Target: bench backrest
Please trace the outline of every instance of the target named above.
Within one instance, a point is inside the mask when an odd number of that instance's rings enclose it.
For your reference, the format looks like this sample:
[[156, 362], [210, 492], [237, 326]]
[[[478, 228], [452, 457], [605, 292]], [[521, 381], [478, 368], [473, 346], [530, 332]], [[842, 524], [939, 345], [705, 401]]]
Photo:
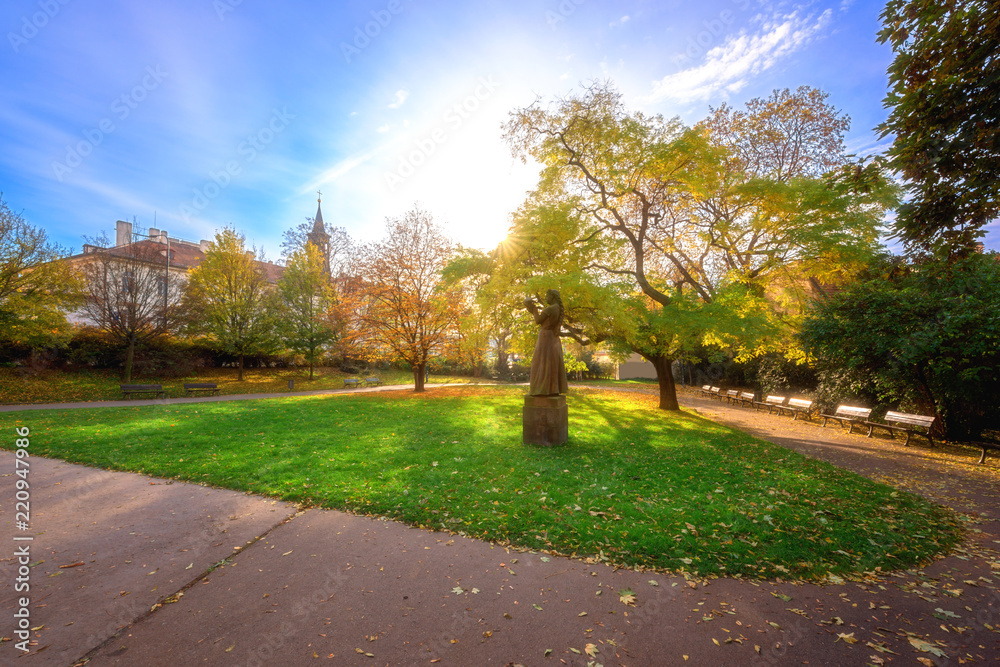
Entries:
[[711, 390], [711, 386], [709, 385], [704, 385], [700, 388], [704, 391], [709, 391]]
[[811, 408], [813, 401], [804, 399], [792, 398], [788, 401], [788, 407], [794, 407], [798, 408], [805, 409]]
[[765, 398], [765, 403], [779, 405], [783, 404], [787, 397], [782, 396], [770, 395]]
[[752, 392], [742, 392], [739, 394], [739, 398], [747, 400], [753, 400], [755, 396], [756, 395]]
[[872, 408], [864, 408], [852, 406], [842, 405], [837, 407], [835, 415], [838, 416], [848, 417], [858, 419], [868, 419], [872, 411]]
[[185, 389], [213, 389], [217, 388], [217, 383], [185, 383], [184, 386]]
[[161, 384], [133, 384], [129, 385], [120, 385], [121, 391], [158, 391], [162, 389]]
[[739, 394], [738, 390], [728, 390], [726, 393], [727, 397], [732, 398], [738, 398]]
[[718, 393], [722, 390], [721, 389], [720, 387], [713, 386], [709, 388], [712, 393]]
[[904, 424], [912, 426], [920, 426], [930, 429], [936, 418], [932, 416], [927, 416], [889, 411], [885, 416], [884, 421]]

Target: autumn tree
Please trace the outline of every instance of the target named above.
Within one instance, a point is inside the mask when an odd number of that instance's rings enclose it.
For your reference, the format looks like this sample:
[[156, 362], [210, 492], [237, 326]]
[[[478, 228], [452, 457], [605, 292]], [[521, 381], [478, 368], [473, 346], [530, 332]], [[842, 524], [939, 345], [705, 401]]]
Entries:
[[215, 235], [203, 262], [190, 270], [185, 296], [185, 302], [190, 312], [196, 315], [189, 324], [189, 331], [206, 335], [219, 349], [238, 356], [238, 380], [243, 382], [245, 356], [272, 350], [276, 344], [277, 306], [274, 292], [268, 282], [265, 270], [265, 259], [261, 250], [246, 247], [245, 237], [230, 227], [226, 227]]
[[497, 289], [500, 281], [495, 279], [495, 274], [500, 268], [496, 251], [488, 253], [478, 249], [459, 246], [442, 271], [443, 280], [461, 295], [463, 306], [458, 322], [456, 346], [460, 354], [477, 368], [486, 361], [488, 354], [493, 353], [493, 370], [499, 377], [506, 377], [509, 373], [509, 357], [511, 338], [514, 330], [515, 312], [522, 309], [523, 296], [516, 299], [502, 289]]
[[136, 349], [139, 344], [151, 341], [178, 330], [183, 320], [180, 281], [170, 279], [166, 246], [148, 239], [134, 238], [123, 245], [113, 246], [105, 234], [88, 240], [80, 273], [84, 286], [85, 298], [82, 309], [87, 318], [126, 349], [123, 373], [124, 382], [131, 383]]
[[[598, 241], [613, 250], [581, 267], [598, 286], [614, 278], [628, 282], [630, 293], [619, 291], [626, 314], [613, 337], [651, 362], [657, 371], [661, 409], [678, 409], [671, 367], [672, 361], [698, 338], [759, 353], [775, 330], [775, 310], [767, 297], [767, 282], [792, 263], [802, 271], [835, 264], [844, 244], [874, 245], [881, 214], [892, 195], [878, 164], [852, 165], [834, 155], [841, 145], [836, 121], [829, 131], [809, 125], [827, 123], [830, 115], [811, 116], [823, 100], [806, 91], [776, 93], [770, 100], [754, 100], [744, 113], [723, 108], [707, 123], [689, 129], [678, 121], [629, 112], [610, 84], [594, 84], [582, 93], [543, 107], [539, 102], [511, 114], [505, 134], [516, 156], [534, 158], [545, 165], [536, 197], [569, 204], [584, 234], [572, 243]], [[740, 139], [752, 130], [763, 145], [741, 151]], [[832, 164], [840, 168], [817, 176]]]
[[[355, 245], [345, 228], [324, 224], [323, 227], [329, 237], [329, 275], [335, 278], [344, 272], [349, 270], [355, 250]], [[306, 221], [284, 232], [281, 245], [282, 257], [287, 263], [295, 252], [304, 249], [308, 243], [308, 235], [312, 232], [315, 222], [313, 218], [306, 218]]]
[[409, 363], [414, 373], [415, 391], [423, 391], [428, 358], [445, 350], [453, 338], [454, 328], [461, 303], [459, 295], [441, 282], [441, 271], [451, 255], [451, 244], [429, 214], [415, 207], [400, 218], [386, 219], [386, 235], [381, 241], [363, 245], [354, 268], [358, 278], [357, 287], [345, 295], [346, 310], [355, 316], [348, 334], [355, 351], [370, 359], [389, 358]]
[[80, 304], [81, 286], [66, 261], [62, 261], [68, 253], [56, 244], [50, 242], [44, 230], [34, 227], [24, 220], [22, 214], [13, 212], [0, 195], [0, 341], [32, 348], [42, 347], [69, 334], [64, 311]]
[[317, 247], [307, 242], [303, 248], [293, 251], [278, 282], [278, 289], [282, 306], [281, 328], [285, 342], [291, 350], [304, 356], [309, 365], [310, 379], [313, 379], [315, 365], [329, 347], [338, 338], [337, 315], [334, 311], [335, 299], [330, 280], [323, 267], [324, 258]]
[[884, 25], [878, 40], [891, 45], [896, 55], [889, 69], [890, 88], [883, 104], [891, 110], [887, 121], [878, 127], [883, 136], [893, 135], [893, 143], [888, 152], [893, 167], [897, 169], [905, 180], [908, 199], [900, 208], [895, 224], [896, 233], [910, 248], [945, 254], [969, 254], [983, 233], [983, 227], [998, 217], [1000, 206], [1000, 106], [997, 102], [1000, 77], [1000, 5], [992, 0], [889, 0], [881, 16]]

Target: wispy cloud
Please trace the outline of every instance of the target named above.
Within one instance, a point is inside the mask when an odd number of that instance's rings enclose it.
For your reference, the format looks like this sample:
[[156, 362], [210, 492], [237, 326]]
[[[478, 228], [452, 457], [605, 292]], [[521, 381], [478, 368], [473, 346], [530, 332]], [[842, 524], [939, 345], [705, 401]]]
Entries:
[[394, 96], [394, 101], [387, 105], [389, 109], [395, 109], [401, 107], [405, 102], [409, 96], [409, 90], [401, 89], [397, 90]]
[[668, 100], [684, 103], [708, 99], [719, 93], [728, 94], [737, 92], [749, 83], [750, 78], [768, 70], [784, 58], [805, 46], [829, 23], [832, 12], [828, 9], [818, 17], [810, 16], [803, 18], [794, 13], [765, 22], [757, 33], [749, 34], [744, 30], [737, 35], [727, 37], [723, 44], [708, 51], [702, 64], [665, 77], [653, 83], [653, 89], [646, 102], [657, 102]]
[[630, 19], [630, 15], [623, 15], [620, 19], [613, 21], [609, 24], [609, 27], [613, 28], [621, 26], [628, 22]]
[[383, 133], [387, 132], [391, 129], [390, 125], [387, 124], [385, 125], [380, 126], [375, 130], [379, 133]]
[[373, 150], [364, 152], [357, 153], [346, 158], [337, 163], [323, 172], [316, 178], [299, 188], [299, 195], [311, 192], [334, 181], [347, 174], [359, 166], [369, 161], [379, 150]]

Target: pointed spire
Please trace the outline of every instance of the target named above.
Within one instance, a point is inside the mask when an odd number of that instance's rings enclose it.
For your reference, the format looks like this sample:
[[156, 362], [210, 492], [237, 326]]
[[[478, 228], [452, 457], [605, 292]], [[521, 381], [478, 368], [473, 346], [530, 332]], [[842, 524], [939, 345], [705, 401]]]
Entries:
[[314, 234], [318, 233], [322, 234], [326, 234], [321, 209], [321, 191], [318, 191], [318, 205], [314, 223], [313, 232]]

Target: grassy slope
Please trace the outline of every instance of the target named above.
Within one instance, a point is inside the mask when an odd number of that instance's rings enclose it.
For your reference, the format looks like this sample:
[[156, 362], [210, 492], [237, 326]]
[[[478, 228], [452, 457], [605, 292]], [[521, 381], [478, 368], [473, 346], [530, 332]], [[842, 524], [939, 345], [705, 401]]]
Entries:
[[389, 516], [413, 523], [527, 547], [581, 555], [602, 554], [612, 562], [696, 573], [810, 577], [913, 566], [950, 547], [960, 534], [954, 514], [926, 501], [691, 415], [657, 412], [654, 398], [575, 389], [570, 396], [570, 444], [549, 450], [520, 444], [521, 390], [512, 387], [437, 391], [418, 396], [408, 393], [313, 397], [79, 411], [15, 413], [7, 416], [32, 429], [32, 453], [109, 468], [195, 481], [321, 506]]

